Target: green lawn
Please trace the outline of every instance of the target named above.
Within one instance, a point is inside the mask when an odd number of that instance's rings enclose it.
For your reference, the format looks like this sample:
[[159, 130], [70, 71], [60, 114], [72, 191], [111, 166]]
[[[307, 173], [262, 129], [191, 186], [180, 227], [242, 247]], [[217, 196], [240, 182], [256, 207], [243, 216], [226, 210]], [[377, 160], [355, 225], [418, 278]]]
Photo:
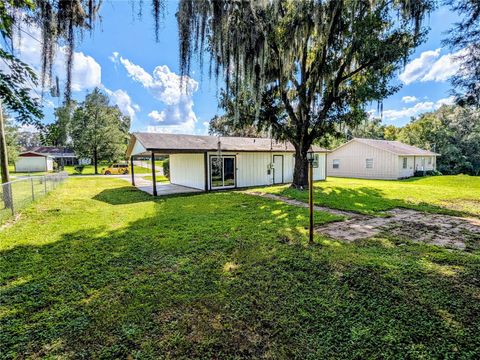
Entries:
[[[315, 204], [343, 210], [349, 210], [362, 213], [375, 215], [379, 212], [399, 207], [410, 208], [432, 212], [480, 216], [480, 177], [462, 175], [456, 176], [445, 176], [414, 178], [398, 181], [353, 179], [328, 177], [327, 181], [315, 182], [314, 187], [314, 198]], [[308, 192], [294, 189], [287, 185], [260, 188], [252, 190], [276, 194], [308, 202]]]
[[[352, 243], [330, 241], [317, 236], [315, 246], [306, 245], [307, 210], [236, 192], [222, 192], [155, 199], [127, 185], [124, 180], [103, 178], [75, 178], [27, 209], [18, 221], [0, 231], [0, 346], [2, 358], [132, 358], [145, 359], [168, 358], [335, 358], [339, 359], [386, 358], [476, 358], [480, 347], [480, 283], [480, 253], [454, 251], [392, 238], [387, 234], [371, 240]], [[317, 213], [317, 223], [337, 219], [324, 213]]]
[[[166, 176], [162, 175], [156, 175], [156, 181], [159, 182], [169, 182], [169, 180]], [[153, 177], [151, 176], [144, 176], [143, 179], [151, 181], [153, 181]]]

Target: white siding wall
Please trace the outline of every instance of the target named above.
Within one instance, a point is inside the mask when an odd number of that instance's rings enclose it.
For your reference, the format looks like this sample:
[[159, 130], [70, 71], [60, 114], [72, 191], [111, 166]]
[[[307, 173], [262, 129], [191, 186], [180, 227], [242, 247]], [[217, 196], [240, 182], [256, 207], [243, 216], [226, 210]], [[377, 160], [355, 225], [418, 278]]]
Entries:
[[47, 158], [46, 164], [47, 166], [47, 171], [53, 171], [53, 158]]
[[[237, 187], [244, 187], [270, 185], [273, 184], [273, 170], [268, 175], [268, 167], [273, 161], [273, 155], [283, 155], [283, 171], [284, 183], [289, 183], [293, 181], [294, 164], [295, 162], [293, 153], [273, 152], [274, 153], [266, 152], [222, 152], [222, 155], [235, 155], [236, 159], [237, 177]], [[319, 154], [319, 167], [314, 170], [314, 180], [325, 180], [325, 154]], [[217, 152], [212, 152], [208, 154], [210, 160], [210, 155], [217, 155]]]
[[46, 157], [40, 156], [32, 156], [28, 157], [18, 157], [18, 158], [15, 164], [15, 168], [16, 172], [38, 172], [47, 171]]
[[327, 156], [327, 154], [323, 153], [321, 154], [319, 154], [319, 164], [318, 168], [314, 168], [313, 175], [314, 182], [315, 181], [322, 180], [325, 180], [325, 171], [326, 167], [325, 164]]
[[[335, 177], [370, 178], [373, 179], [395, 179], [399, 178], [399, 156], [392, 153], [354, 141], [353, 141], [328, 154], [327, 167], [327, 175]], [[373, 168], [366, 169], [366, 159], [373, 159]], [[333, 169], [333, 160], [339, 160], [340, 164], [338, 169]]]
[[205, 186], [204, 163], [204, 154], [172, 154], [170, 157], [170, 183], [194, 188], [204, 190]]
[[[273, 155], [283, 155], [283, 162], [284, 182], [289, 183], [293, 181], [294, 161], [293, 153], [285, 153], [277, 152], [273, 153], [249, 152], [222, 152], [222, 155], [235, 156], [236, 162], [236, 183], [237, 187], [244, 187], [268, 185], [273, 184], [273, 170], [268, 175], [268, 167], [273, 159]], [[170, 177], [171, 183], [204, 190], [204, 154], [174, 154], [170, 156]], [[319, 167], [314, 169], [314, 180], [325, 180], [325, 154], [319, 154]], [[217, 155], [217, 152], [211, 152], [207, 154], [209, 162], [211, 155]], [[210, 187], [210, 178], [208, 178], [208, 183]], [[211, 163], [208, 163], [209, 168]]]
[[[400, 156], [398, 161], [399, 167], [399, 177], [402, 178], [410, 177], [414, 175], [414, 157], [412, 156], [404, 157], [406, 156]], [[403, 167], [403, 159], [407, 157], [407, 167], [405, 170]]]

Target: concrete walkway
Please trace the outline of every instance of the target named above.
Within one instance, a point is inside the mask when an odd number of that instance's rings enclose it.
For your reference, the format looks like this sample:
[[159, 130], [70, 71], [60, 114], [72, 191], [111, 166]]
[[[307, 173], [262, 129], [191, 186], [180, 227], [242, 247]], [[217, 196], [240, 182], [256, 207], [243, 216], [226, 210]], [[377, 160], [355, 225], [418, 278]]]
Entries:
[[[201, 190], [196, 189], [174, 184], [167, 182], [157, 182], [157, 196], [163, 196], [168, 195], [189, 193], [202, 192]], [[138, 189], [147, 193], [153, 195], [153, 185], [152, 181], [146, 180], [140, 177], [139, 178], [135, 177], [135, 185]], [[132, 178], [124, 179], [130, 182]]]

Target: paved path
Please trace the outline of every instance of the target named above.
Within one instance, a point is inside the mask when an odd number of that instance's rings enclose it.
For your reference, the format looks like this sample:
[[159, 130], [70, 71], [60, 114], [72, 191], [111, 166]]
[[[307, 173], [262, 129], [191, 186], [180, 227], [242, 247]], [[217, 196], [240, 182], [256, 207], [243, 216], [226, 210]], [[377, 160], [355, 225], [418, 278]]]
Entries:
[[[339, 215], [347, 217], [344, 221], [327, 223], [316, 227], [315, 231], [332, 238], [349, 242], [373, 237], [381, 234], [392, 235], [399, 239], [406, 239], [416, 242], [420, 242], [463, 250], [480, 249], [480, 219], [474, 218], [467, 218], [438, 214], [426, 213], [410, 209], [397, 208], [385, 211], [386, 217], [379, 217], [369, 216], [347, 211], [339, 210], [318, 206], [314, 206], [315, 211], [323, 211], [335, 215]], [[277, 195], [255, 192], [243, 192], [247, 194], [260, 196], [271, 199], [284, 202], [291, 205], [303, 207], [308, 207], [307, 203]]]
[[[201, 192], [201, 190], [196, 189], [178, 185], [172, 184], [168, 182], [157, 182], [157, 196], [171, 195], [176, 194], [181, 194], [190, 193]], [[148, 193], [153, 195], [153, 185], [152, 181], [144, 179], [140, 177], [139, 178], [135, 177], [135, 186], [140, 190]], [[123, 178], [129, 182], [131, 182], [131, 178]]]
[[[291, 205], [308, 208], [309, 205], [307, 203], [297, 200], [285, 197], [278, 195], [268, 193], [258, 192], [244, 191], [245, 194], [260, 196], [274, 200], [281, 201]], [[368, 216], [348, 211], [333, 209], [325, 207], [314, 205], [314, 211], [321, 211], [329, 213], [333, 215], [344, 216], [350, 218], [361, 218], [359, 219], [369, 218]]]

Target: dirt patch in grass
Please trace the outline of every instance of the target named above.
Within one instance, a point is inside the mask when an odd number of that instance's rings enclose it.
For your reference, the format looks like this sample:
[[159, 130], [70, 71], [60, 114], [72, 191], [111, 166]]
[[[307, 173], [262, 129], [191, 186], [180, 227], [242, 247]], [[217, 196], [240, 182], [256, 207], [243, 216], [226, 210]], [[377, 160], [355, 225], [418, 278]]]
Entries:
[[340, 223], [335, 223], [329, 224], [316, 228], [316, 231], [332, 238], [347, 241], [352, 241], [369, 238], [377, 235], [383, 232], [402, 238], [417, 242], [422, 242], [452, 248], [464, 250], [472, 250], [480, 248], [480, 220], [472, 218], [463, 218], [437, 214], [424, 213], [413, 210], [403, 209], [394, 209], [387, 212], [390, 217], [382, 218], [367, 218], [360, 219], [356, 218], [350, 219]]

